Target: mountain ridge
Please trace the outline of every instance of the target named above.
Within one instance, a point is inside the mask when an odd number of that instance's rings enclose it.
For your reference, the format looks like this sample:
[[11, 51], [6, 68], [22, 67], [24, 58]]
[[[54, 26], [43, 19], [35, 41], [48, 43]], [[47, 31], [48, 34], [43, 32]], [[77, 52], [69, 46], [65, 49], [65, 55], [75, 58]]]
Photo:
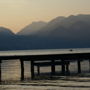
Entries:
[[[2, 35], [0, 32], [0, 42], [3, 42], [0, 45], [0, 50], [23, 50], [40, 49], [53, 49], [70, 48], [87, 48], [89, 47], [90, 49], [90, 15], [72, 15], [68, 17], [59, 17], [55, 18], [49, 22], [45, 23], [45, 26], [41, 26], [43, 27], [39, 29], [41, 30], [36, 30], [35, 32], [31, 34], [31, 31], [29, 34], [29, 31], [27, 36], [27, 34], [23, 35], [15, 34], [8, 29], [8, 31], [5, 27], [6, 31], [4, 29], [4, 31], [2, 30], [3, 33], [6, 33]], [[33, 24], [37, 23], [36, 24], [39, 22], [36, 22], [34, 23]], [[8, 37], [3, 37], [5, 36], [10, 36]]]
[[28, 25], [18, 32], [16, 33], [19, 35], [28, 35], [32, 34], [36, 32], [47, 24], [47, 23], [43, 21], [39, 21], [37, 22], [33, 22], [29, 25]]

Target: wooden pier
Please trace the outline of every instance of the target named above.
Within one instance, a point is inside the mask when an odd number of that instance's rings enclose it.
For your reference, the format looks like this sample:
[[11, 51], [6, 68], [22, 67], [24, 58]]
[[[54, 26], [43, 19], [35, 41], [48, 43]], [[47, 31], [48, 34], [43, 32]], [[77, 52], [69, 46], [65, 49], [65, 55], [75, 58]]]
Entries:
[[45, 67], [50, 66], [51, 68], [51, 75], [54, 75], [55, 73], [55, 66], [60, 65], [62, 68], [62, 75], [65, 75], [70, 73], [69, 66], [71, 61], [72, 62], [77, 61], [77, 65], [78, 69], [77, 72], [80, 73], [81, 73], [81, 61], [84, 60], [88, 60], [90, 64], [90, 50], [82, 50], [84, 49], [69, 51], [71, 50], [66, 49], [66, 51], [64, 50], [65, 51], [61, 50], [27, 50], [23, 51], [25, 50], [17, 51], [0, 51], [0, 82], [2, 81], [1, 72], [3, 71], [1, 71], [2, 69], [1, 68], [2, 60], [9, 60], [18, 59], [20, 60], [21, 68], [21, 81], [25, 80], [24, 79], [24, 61], [30, 61], [31, 67], [30, 66], [31, 70], [31, 79], [34, 79], [35, 75], [34, 70], [34, 66], [37, 66], [37, 70], [39, 76], [40, 74], [40, 69], [41, 67]]

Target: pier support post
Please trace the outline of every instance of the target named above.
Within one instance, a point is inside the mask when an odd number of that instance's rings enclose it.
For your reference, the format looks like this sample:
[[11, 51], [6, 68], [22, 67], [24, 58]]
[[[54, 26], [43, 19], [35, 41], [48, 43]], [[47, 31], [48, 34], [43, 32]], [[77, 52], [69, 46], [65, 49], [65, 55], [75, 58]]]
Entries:
[[69, 75], [70, 73], [69, 66], [70, 62], [67, 62], [66, 67], [66, 74]]
[[62, 75], [65, 75], [65, 66], [64, 62], [66, 62], [62, 60], [62, 64], [61, 68], [62, 66], [62, 72], [61, 70]]
[[34, 74], [34, 61], [32, 59], [31, 64], [31, 79], [33, 80], [35, 75]]
[[21, 81], [25, 80], [24, 79], [24, 62], [21, 58], [20, 60], [21, 66]]
[[55, 60], [51, 60], [51, 74], [54, 75], [55, 75], [55, 62], [54, 64]]
[[81, 73], [81, 61], [79, 59], [77, 62], [78, 69], [78, 73]]
[[37, 66], [38, 75], [40, 75], [40, 66]]
[[1, 77], [2, 79], [1, 74], [1, 65], [2, 61], [0, 59], [0, 82], [2, 81]]

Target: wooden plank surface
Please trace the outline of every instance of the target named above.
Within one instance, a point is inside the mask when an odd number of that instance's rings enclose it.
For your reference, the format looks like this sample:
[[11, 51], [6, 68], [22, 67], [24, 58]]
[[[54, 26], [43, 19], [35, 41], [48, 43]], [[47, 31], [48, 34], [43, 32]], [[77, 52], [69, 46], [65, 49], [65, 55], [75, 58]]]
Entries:
[[65, 59], [69, 60], [70, 59], [71, 60], [72, 59], [76, 60], [74, 59], [89, 59], [90, 57], [90, 49], [71, 49], [73, 50], [67, 49], [53, 49], [49, 50], [26, 50], [12, 51], [0, 51], [0, 57], [1, 61], [2, 59], [6, 60], [13, 59], [17, 59], [32, 60], [45, 60], [60, 59]]

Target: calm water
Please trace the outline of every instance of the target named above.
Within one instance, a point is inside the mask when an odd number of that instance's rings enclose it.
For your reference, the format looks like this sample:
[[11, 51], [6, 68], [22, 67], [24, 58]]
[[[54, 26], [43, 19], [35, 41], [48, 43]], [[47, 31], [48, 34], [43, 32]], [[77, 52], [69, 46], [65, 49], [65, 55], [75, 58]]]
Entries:
[[[7, 61], [3, 61], [2, 66], [2, 78], [3, 80], [7, 80], [11, 81], [13, 80], [17, 81], [16, 80], [19, 82], [17, 86], [17, 82], [12, 85], [13, 84], [8, 85], [8, 83], [5, 85], [0, 85], [0, 90], [90, 90], [90, 78], [88, 77], [76, 77], [78, 76], [71, 77], [67, 78], [69, 77], [63, 77], [67, 79], [63, 80], [61, 79], [51, 80], [42, 80], [41, 81], [39, 80], [33, 81], [29, 80], [31, 81], [20, 82], [17, 80], [20, 80], [20, 64], [19, 60], [15, 60], [11, 61], [5, 60]], [[28, 61], [24, 63], [25, 65], [25, 76], [26, 78], [30, 77], [30, 62]], [[80, 64], [82, 64], [82, 70], [83, 74], [84, 72], [88, 72], [89, 70], [89, 65], [88, 61], [84, 61]], [[71, 63], [70, 66], [70, 70], [72, 73], [76, 73], [77, 71], [76, 63], [74, 62], [75, 63]], [[50, 67], [43, 67], [42, 69], [41, 67], [41, 72], [45, 73], [46, 72], [50, 72]], [[59, 66], [57, 66], [56, 69], [58, 71], [60, 71], [61, 67]], [[72, 79], [69, 79], [70, 78]]]

